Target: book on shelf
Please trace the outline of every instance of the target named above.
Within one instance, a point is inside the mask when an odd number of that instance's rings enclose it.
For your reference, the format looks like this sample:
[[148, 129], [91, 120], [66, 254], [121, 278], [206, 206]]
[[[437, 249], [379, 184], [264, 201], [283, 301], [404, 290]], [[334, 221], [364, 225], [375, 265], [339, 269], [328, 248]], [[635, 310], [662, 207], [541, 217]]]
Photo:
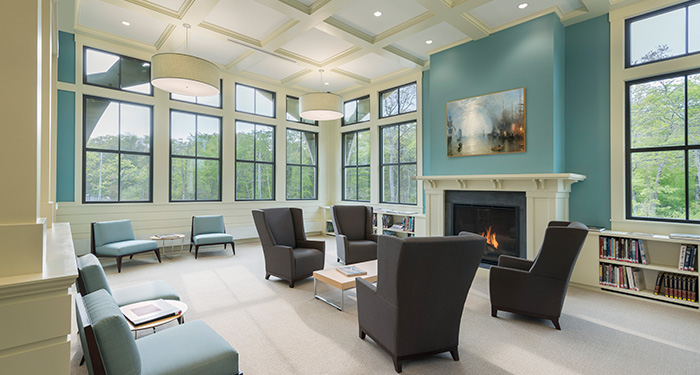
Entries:
[[367, 274], [367, 272], [355, 266], [343, 266], [345, 267], [340, 267], [335, 269], [344, 275], [350, 277], [355, 276], [359, 276]]
[[132, 307], [126, 306], [121, 309], [125, 317], [135, 326], [163, 318], [180, 314], [182, 310], [162, 299], [159, 300], [147, 301], [147, 303], [139, 303]]
[[680, 248], [679, 260], [678, 265], [678, 269], [680, 270], [684, 270], [685, 265], [685, 261], [687, 249], [687, 246], [682, 244]]
[[663, 272], [659, 272], [658, 274], [657, 272], [657, 276], [653, 292], [654, 295], [658, 295], [661, 289], [664, 276], [664, 274]]

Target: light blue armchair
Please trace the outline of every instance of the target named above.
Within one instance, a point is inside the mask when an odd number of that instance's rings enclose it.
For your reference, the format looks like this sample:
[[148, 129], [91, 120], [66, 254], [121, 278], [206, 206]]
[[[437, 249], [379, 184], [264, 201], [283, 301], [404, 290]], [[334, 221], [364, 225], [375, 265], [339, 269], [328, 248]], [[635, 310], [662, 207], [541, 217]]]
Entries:
[[91, 223], [91, 252], [97, 256], [101, 256], [116, 257], [118, 272], [121, 272], [122, 257], [127, 256], [131, 259], [135, 254], [153, 251], [160, 264], [161, 260], [157, 242], [152, 240], [136, 240], [135, 238], [130, 220], [120, 220], [116, 221], [96, 222]]
[[207, 215], [203, 216], [193, 216], [192, 219], [190, 253], [193, 245], [195, 248], [195, 260], [198, 256], [198, 250], [200, 246], [218, 245], [223, 244], [225, 249], [227, 244], [231, 244], [233, 253], [235, 256], [235, 248], [233, 236], [226, 233], [223, 217], [222, 215]]
[[85, 296], [97, 290], [104, 289], [113, 297], [119, 307], [134, 303], [150, 300], [164, 299], [169, 300], [180, 300], [179, 296], [164, 280], [151, 280], [117, 289], [111, 289], [108, 283], [103, 269], [98, 259], [92, 254], [88, 254], [77, 258], [78, 276], [76, 284], [81, 295]]
[[75, 294], [76, 316], [82, 349], [91, 375], [140, 375], [193, 375], [197, 374], [218, 375], [229, 375], [240, 374], [238, 367], [239, 363], [237, 351], [211, 328], [201, 321], [194, 321], [182, 324], [136, 340], [130, 330], [127, 321], [112, 297], [104, 290], [98, 290], [83, 297]]

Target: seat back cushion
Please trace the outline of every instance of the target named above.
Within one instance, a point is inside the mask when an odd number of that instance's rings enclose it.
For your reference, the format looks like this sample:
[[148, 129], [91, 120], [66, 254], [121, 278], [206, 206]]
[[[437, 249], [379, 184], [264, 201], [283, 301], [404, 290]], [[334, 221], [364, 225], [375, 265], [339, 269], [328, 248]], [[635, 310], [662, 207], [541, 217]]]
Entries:
[[360, 240], [364, 240], [366, 236], [367, 227], [366, 223], [368, 219], [367, 217], [368, 209], [364, 206], [340, 205], [335, 205], [331, 207], [331, 212], [337, 233], [347, 236], [348, 240], [353, 241]]
[[85, 293], [88, 294], [98, 290], [103, 289], [112, 295], [112, 292], [107, 281], [103, 268], [95, 255], [91, 254], [87, 254], [78, 258], [78, 267], [79, 275], [86, 289]]
[[278, 245], [289, 246], [293, 248], [296, 246], [295, 228], [294, 225], [291, 210], [288, 208], [271, 208], [269, 209], [264, 209], [266, 223], [272, 234], [275, 244]]
[[99, 290], [84, 297], [84, 302], [94, 330], [99, 351], [107, 374], [112, 375], [139, 375], [141, 371], [141, 361], [136, 342], [126, 320], [111, 295], [103, 290]]
[[130, 220], [120, 220], [116, 221], [100, 222], [94, 223], [94, 235], [95, 247], [103, 246], [103, 245], [116, 242], [131, 240], [135, 239], [132, 227]]
[[205, 216], [195, 216], [193, 219], [193, 235], [197, 236], [196, 235], [204, 233], [225, 233], [225, 229], [224, 220], [222, 215], [207, 215]]

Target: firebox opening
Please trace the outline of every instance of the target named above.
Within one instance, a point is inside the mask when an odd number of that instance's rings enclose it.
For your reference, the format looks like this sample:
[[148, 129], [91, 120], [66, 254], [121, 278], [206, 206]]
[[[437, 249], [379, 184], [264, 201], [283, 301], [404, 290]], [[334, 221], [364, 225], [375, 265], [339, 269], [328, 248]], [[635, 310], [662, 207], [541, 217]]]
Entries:
[[462, 231], [466, 231], [478, 234], [487, 239], [487, 245], [482, 258], [482, 263], [493, 265], [498, 263], [498, 257], [503, 254], [520, 257], [519, 240], [519, 207], [494, 206], [455, 204], [453, 208], [453, 233], [457, 234]]

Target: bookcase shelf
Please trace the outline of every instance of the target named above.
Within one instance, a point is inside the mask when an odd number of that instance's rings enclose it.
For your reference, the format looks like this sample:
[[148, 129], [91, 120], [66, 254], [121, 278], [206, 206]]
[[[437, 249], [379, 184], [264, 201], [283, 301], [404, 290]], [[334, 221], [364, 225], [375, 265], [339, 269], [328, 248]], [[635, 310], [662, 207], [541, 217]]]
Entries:
[[409, 237], [419, 235], [423, 235], [425, 215], [417, 213], [377, 209], [373, 211], [375, 217], [373, 221], [375, 233], [379, 234], [394, 235], [401, 237]]
[[[616, 292], [694, 308], [700, 308], [697, 296], [698, 280], [699, 275], [696, 258], [693, 263], [694, 267], [693, 271], [679, 269], [679, 264], [682, 245], [700, 245], [700, 241], [691, 239], [671, 238], [666, 235], [605, 231], [598, 233], [599, 267], [599, 287], [603, 290]], [[695, 289], [695, 301], [686, 300], [665, 296], [664, 289], [666, 285], [662, 284], [658, 295], [653, 294], [658, 277], [661, 273], [673, 276], [672, 279], [679, 280], [675, 285], [680, 286], [682, 280], [690, 280], [686, 289]], [[608, 285], [603, 281], [606, 277], [615, 278], [625, 284], [635, 283], [637, 275], [645, 280], [639, 291], [613, 285]], [[610, 259], [605, 256], [605, 249], [610, 249], [612, 245], [618, 251], [618, 255], [624, 258], [639, 259], [640, 263], [628, 260]], [[646, 265], [641, 262], [641, 254], [640, 243], [642, 243], [646, 259]], [[616, 245], [605, 241], [611, 238]], [[619, 267], [627, 267], [624, 272], [619, 270]], [[624, 273], [634, 274], [634, 276], [628, 276]], [[628, 246], [624, 247], [626, 241]]]

